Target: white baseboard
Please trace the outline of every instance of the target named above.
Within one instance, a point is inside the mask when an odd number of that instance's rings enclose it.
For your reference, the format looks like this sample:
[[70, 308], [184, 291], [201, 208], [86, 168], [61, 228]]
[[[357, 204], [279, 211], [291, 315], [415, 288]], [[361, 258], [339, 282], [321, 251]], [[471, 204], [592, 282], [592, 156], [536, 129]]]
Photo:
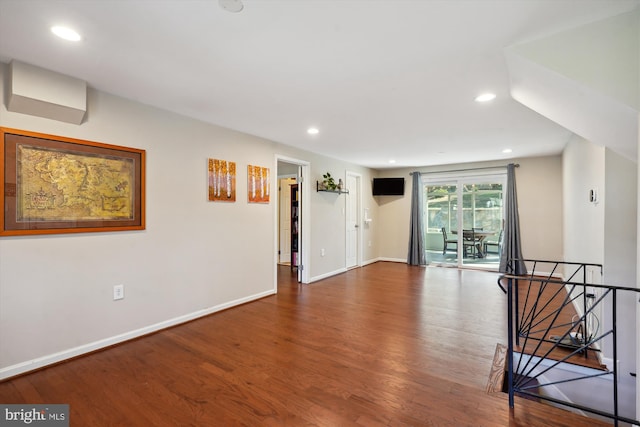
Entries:
[[346, 268], [342, 268], [337, 270], [320, 275], [316, 276], [315, 276], [309, 279], [309, 283], [311, 283], [330, 277], [346, 272], [347, 270]]
[[392, 262], [405, 263], [406, 265], [407, 261], [406, 259], [394, 258], [380, 257], [376, 260], [381, 261]]
[[20, 363], [0, 369], [0, 380], [2, 380], [29, 372], [53, 364], [130, 340], [171, 327], [239, 305], [263, 298], [267, 296], [275, 294], [276, 290], [272, 289], [267, 291], [229, 302], [200, 310], [128, 332], [55, 353]]
[[[310, 278], [309, 283], [311, 283], [325, 279], [336, 275], [341, 274], [349, 270], [350, 269], [344, 268], [339, 269]], [[364, 261], [363, 261], [360, 267], [368, 265], [381, 261], [399, 262], [406, 263], [406, 260], [397, 259], [389, 258], [376, 258]]]

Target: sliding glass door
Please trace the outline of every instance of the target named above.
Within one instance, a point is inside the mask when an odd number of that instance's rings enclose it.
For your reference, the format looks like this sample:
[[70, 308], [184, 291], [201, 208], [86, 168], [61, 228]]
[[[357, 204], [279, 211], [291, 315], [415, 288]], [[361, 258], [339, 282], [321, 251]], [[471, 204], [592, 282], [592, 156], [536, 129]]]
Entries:
[[458, 265], [458, 244], [457, 240], [458, 220], [458, 197], [457, 184], [453, 182], [442, 182], [440, 183], [428, 183], [424, 185], [424, 208], [426, 237], [425, 235], [426, 257], [427, 263]]
[[426, 258], [429, 264], [463, 266], [476, 266], [481, 268], [498, 269], [500, 254], [504, 212], [503, 191], [506, 187], [506, 173], [493, 174], [480, 174], [450, 177], [445, 179], [427, 175], [423, 178], [424, 200]]

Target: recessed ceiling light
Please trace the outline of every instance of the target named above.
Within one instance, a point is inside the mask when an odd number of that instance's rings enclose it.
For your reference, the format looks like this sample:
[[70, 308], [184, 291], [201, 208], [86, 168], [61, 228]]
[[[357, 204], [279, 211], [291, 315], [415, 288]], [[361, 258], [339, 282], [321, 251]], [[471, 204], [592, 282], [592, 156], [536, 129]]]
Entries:
[[81, 37], [76, 31], [70, 28], [62, 26], [54, 26], [50, 28], [54, 34], [63, 39], [70, 41], [80, 41]]
[[487, 102], [492, 100], [496, 98], [496, 95], [492, 93], [485, 93], [476, 97], [475, 100], [477, 102]]
[[243, 10], [243, 4], [241, 0], [219, 0], [219, 3], [220, 7], [227, 11], [234, 13], [237, 13]]
[[307, 133], [311, 135], [315, 135], [319, 133], [319, 129], [315, 128], [316, 127], [312, 127], [307, 130]]
[[503, 148], [502, 153], [503, 153], [507, 154], [512, 152], [512, 149], [508, 148], [504, 149]]
[[391, 164], [395, 164], [396, 162], [396, 160], [394, 159], [390, 159], [389, 162]]

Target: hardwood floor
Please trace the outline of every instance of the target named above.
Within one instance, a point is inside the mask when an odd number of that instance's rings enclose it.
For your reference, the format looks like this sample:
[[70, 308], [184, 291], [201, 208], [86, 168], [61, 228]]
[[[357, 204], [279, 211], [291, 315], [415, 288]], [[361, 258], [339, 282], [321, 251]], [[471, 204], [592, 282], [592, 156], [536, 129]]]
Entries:
[[283, 426], [594, 426], [606, 424], [539, 403], [517, 398], [514, 410], [508, 408], [506, 394], [485, 392], [496, 344], [506, 340], [506, 298], [496, 284], [496, 274], [469, 270], [412, 267], [404, 264], [380, 262], [308, 285], [299, 285], [288, 267], [280, 265], [278, 294], [61, 364], [0, 383], [0, 403], [69, 403], [72, 426], [231, 426], [238, 425]]

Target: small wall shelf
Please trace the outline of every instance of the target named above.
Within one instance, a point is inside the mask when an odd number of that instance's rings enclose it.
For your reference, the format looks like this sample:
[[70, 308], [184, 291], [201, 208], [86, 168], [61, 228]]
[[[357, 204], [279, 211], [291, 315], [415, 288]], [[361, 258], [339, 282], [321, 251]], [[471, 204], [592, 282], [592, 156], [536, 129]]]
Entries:
[[327, 192], [339, 194], [347, 194], [350, 192], [347, 190], [343, 190], [337, 189], [333, 190], [327, 189], [322, 188], [322, 187], [319, 181], [316, 182], [317, 186], [317, 192]]

